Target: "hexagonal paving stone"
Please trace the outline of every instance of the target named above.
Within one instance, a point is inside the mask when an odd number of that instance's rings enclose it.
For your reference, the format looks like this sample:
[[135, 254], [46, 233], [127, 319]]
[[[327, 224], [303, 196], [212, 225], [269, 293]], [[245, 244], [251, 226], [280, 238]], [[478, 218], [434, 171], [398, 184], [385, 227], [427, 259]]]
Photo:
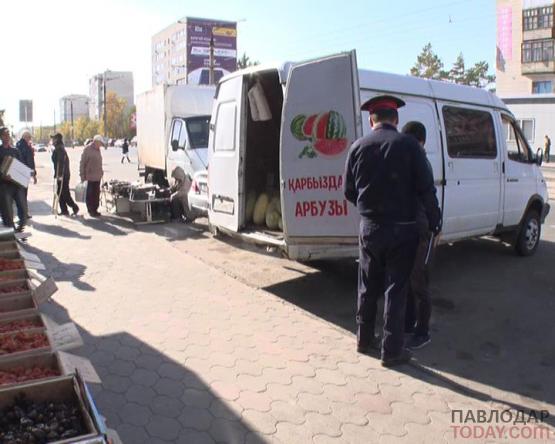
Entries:
[[162, 361], [160, 357], [158, 356], [143, 353], [134, 360], [134, 364], [139, 368], [148, 370], [152, 370], [156, 371], [159, 368]]
[[205, 432], [201, 432], [194, 430], [188, 429], [181, 430], [178, 438], [175, 444], [214, 444], [215, 442], [213, 438], [209, 434]]
[[205, 390], [190, 389], [186, 389], [183, 394], [181, 398], [184, 404], [190, 406], [200, 408], [208, 408], [214, 399], [214, 396], [209, 392]]
[[139, 357], [140, 353], [140, 351], [136, 348], [121, 345], [114, 354], [120, 359], [130, 361], [134, 361]]
[[149, 443], [151, 438], [149, 436], [147, 432], [143, 427], [139, 427], [128, 424], [123, 424], [116, 429], [123, 443], [144, 444]]
[[149, 370], [141, 369], [136, 369], [131, 376], [131, 379], [137, 384], [143, 385], [149, 387], [153, 386], [159, 379], [159, 377], [157, 373], [153, 371]]
[[208, 431], [213, 420], [213, 418], [209, 411], [203, 408], [197, 408], [188, 406], [184, 406], [181, 411], [181, 413], [178, 418], [178, 420], [185, 428], [194, 429], [200, 431]]
[[157, 396], [155, 392], [151, 388], [136, 384], [134, 384], [126, 391], [125, 395], [128, 401], [148, 406], [153, 400]]
[[107, 390], [112, 391], [118, 393], [125, 393], [130, 386], [132, 382], [128, 378], [120, 376], [113, 374], [109, 374], [102, 378], [102, 386]]
[[248, 429], [239, 421], [231, 421], [222, 419], [214, 420], [209, 430], [209, 433], [215, 441], [229, 443], [240, 443], [244, 442]]
[[115, 360], [109, 367], [110, 372], [119, 376], [126, 377], [130, 376], [136, 368], [132, 362], [128, 361], [120, 360]]
[[184, 389], [183, 385], [179, 382], [172, 379], [166, 378], [160, 378], [153, 387], [153, 388], [158, 394], [178, 398], [182, 396]]
[[129, 403], [123, 407], [119, 414], [123, 422], [137, 426], [144, 426], [149, 423], [150, 418], [151, 414], [150, 410], [146, 407], [138, 404], [133, 403]]
[[154, 399], [150, 405], [150, 408], [154, 414], [168, 417], [175, 418], [180, 415], [183, 408], [183, 403], [179, 399], [173, 398], [166, 396], [159, 396]]
[[157, 416], [152, 416], [149, 423], [146, 427], [147, 432], [152, 436], [158, 438], [169, 440], [175, 440], [179, 435], [181, 427], [177, 420], [156, 415]]
[[185, 368], [177, 364], [165, 362], [159, 366], [158, 371], [157, 369], [158, 374], [162, 377], [168, 378], [176, 380], [181, 380], [183, 377], [185, 372], [189, 372]]

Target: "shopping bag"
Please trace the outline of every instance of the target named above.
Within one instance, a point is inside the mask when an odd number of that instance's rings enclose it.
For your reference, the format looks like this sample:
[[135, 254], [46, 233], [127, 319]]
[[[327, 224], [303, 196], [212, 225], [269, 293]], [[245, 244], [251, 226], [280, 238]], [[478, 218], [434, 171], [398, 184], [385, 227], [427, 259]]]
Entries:
[[78, 202], [84, 203], [86, 201], [87, 181], [86, 181], [79, 183], [75, 188], [75, 200]]

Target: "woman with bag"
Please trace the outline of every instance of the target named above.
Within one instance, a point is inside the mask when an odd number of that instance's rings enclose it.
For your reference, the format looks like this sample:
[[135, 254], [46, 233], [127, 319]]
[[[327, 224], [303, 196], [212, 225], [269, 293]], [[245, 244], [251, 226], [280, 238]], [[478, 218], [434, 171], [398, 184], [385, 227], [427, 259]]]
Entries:
[[63, 141], [63, 137], [61, 133], [57, 133], [51, 136], [54, 147], [52, 158], [54, 166], [54, 177], [56, 181], [56, 191], [61, 212], [57, 214], [66, 216], [69, 215], [68, 206], [72, 208], [73, 212], [73, 215], [77, 215], [79, 211], [79, 208], [72, 198], [69, 188], [70, 172], [69, 158], [65, 149]]

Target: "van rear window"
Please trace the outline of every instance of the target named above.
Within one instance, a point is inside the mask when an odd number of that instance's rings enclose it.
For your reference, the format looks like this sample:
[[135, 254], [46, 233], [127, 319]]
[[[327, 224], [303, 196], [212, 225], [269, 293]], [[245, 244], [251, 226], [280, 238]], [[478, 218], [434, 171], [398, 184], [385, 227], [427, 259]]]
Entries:
[[443, 111], [446, 133], [448, 155], [453, 158], [497, 158], [497, 149], [493, 119], [489, 112], [465, 108], [449, 106], [444, 106]]

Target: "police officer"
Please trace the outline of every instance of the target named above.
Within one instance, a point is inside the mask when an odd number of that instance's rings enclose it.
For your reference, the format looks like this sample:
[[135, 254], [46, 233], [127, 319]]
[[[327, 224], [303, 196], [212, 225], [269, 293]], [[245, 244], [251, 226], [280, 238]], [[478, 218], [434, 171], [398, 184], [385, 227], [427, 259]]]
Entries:
[[408, 362], [412, 354], [404, 348], [405, 307], [409, 278], [413, 268], [418, 240], [416, 221], [417, 200], [422, 201], [432, 232], [439, 233], [441, 226], [441, 216], [432, 175], [425, 156], [414, 137], [398, 133], [398, 110], [406, 104], [397, 97], [386, 95], [372, 98], [362, 105], [361, 109], [370, 113], [371, 134], [358, 140], [351, 146], [346, 163], [344, 190], [347, 200], [356, 205], [361, 217], [359, 243], [359, 270], [357, 324], [357, 351], [367, 353], [379, 345], [374, 331], [378, 297], [385, 294], [383, 339], [381, 346], [382, 366], [389, 367]]

